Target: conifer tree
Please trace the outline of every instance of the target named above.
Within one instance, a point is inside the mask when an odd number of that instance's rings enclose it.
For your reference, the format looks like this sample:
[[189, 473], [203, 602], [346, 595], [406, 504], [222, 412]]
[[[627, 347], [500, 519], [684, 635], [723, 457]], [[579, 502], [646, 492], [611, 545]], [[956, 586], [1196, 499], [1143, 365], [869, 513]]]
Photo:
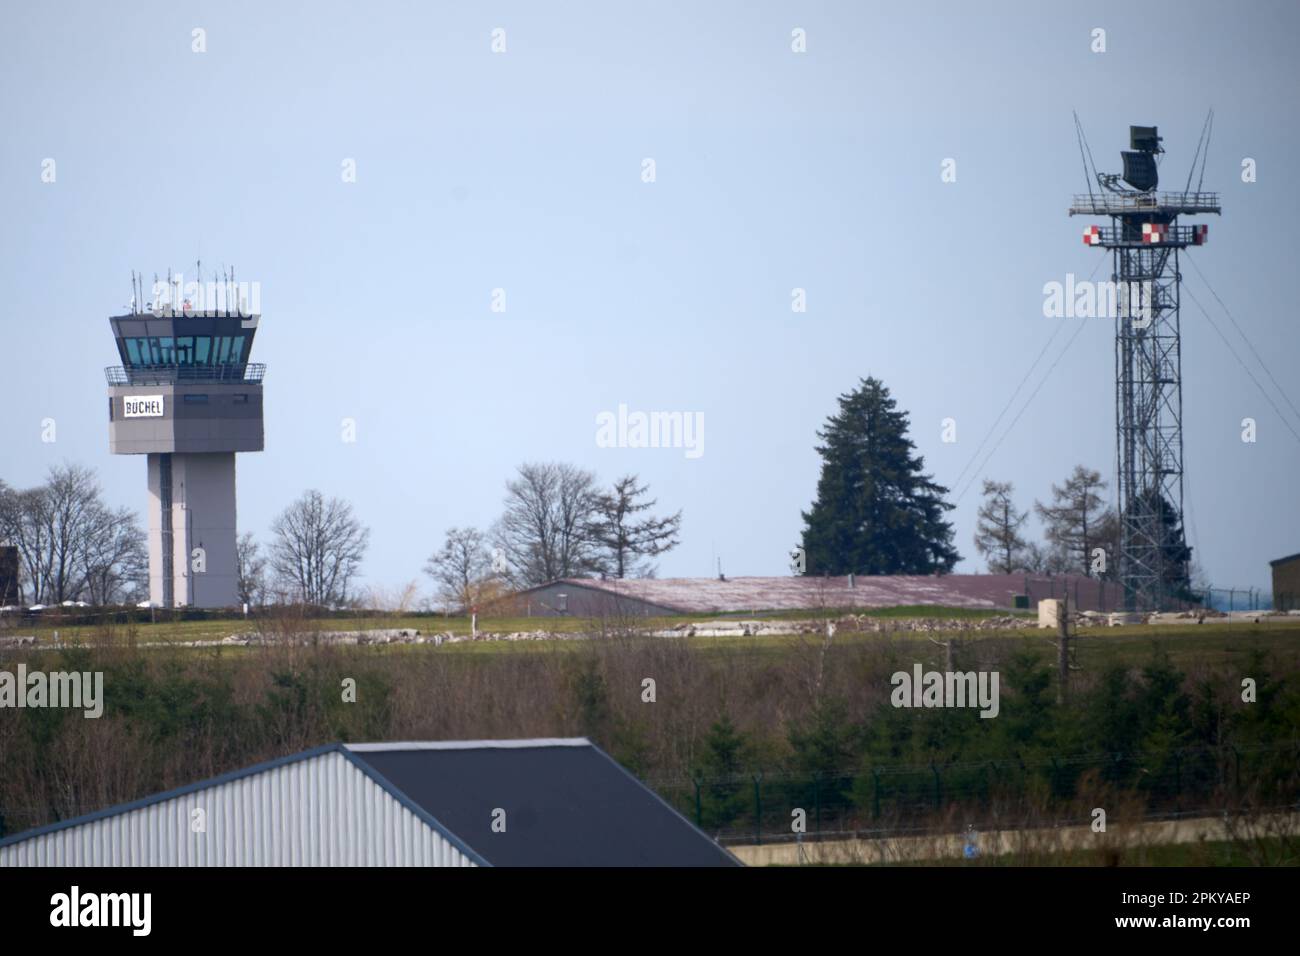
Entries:
[[925, 574], [949, 572], [960, 557], [953, 545], [953, 529], [944, 514], [954, 507], [943, 500], [948, 491], [923, 472], [924, 462], [907, 436], [908, 415], [898, 410], [885, 385], [873, 378], [867, 378], [852, 392], [839, 396], [839, 410], [817, 434], [823, 443], [817, 450], [823, 459], [816, 500], [804, 515], [805, 526], [802, 537], [807, 574]]

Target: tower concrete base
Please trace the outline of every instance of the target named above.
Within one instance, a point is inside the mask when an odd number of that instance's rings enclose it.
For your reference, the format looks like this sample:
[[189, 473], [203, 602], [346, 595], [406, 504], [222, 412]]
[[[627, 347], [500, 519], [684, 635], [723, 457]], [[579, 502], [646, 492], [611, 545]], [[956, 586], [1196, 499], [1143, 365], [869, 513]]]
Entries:
[[235, 607], [238, 603], [235, 452], [217, 453], [150, 453], [147, 457], [149, 499], [148, 514], [148, 537], [150, 580], [150, 600], [164, 607], [188, 606], [206, 608]]

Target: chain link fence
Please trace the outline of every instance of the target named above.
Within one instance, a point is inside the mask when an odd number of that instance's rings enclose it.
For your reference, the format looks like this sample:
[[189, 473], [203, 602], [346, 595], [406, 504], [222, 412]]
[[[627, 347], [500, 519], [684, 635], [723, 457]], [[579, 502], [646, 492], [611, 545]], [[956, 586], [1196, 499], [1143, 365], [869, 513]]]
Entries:
[[805, 839], [830, 839], [868, 831], [875, 836], [893, 836], [927, 828], [921, 824], [960, 815], [965, 823], [980, 823], [1019, 805], [1047, 813], [1063, 811], [1104, 791], [1137, 802], [1148, 819], [1167, 818], [1212, 807], [1227, 797], [1266, 799], [1278, 806], [1300, 801], [1300, 739], [1287, 742], [1250, 747], [1184, 748], [1157, 752], [1057, 755], [1030, 760], [1016, 758], [901, 765], [867, 765], [860, 769], [833, 773], [772, 770], [730, 775], [650, 778], [647, 782], [682, 814], [722, 842], [759, 844], [792, 839], [798, 811], [802, 811]]

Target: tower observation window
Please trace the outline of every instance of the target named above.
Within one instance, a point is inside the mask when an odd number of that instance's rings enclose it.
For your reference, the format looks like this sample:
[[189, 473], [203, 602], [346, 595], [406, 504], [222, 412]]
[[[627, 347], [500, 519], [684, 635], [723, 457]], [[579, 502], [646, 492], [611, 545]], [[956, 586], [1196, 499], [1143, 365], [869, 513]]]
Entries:
[[136, 366], [172, 365], [188, 366], [233, 365], [242, 364], [246, 340], [245, 336], [234, 336], [130, 337], [124, 339], [128, 365]]

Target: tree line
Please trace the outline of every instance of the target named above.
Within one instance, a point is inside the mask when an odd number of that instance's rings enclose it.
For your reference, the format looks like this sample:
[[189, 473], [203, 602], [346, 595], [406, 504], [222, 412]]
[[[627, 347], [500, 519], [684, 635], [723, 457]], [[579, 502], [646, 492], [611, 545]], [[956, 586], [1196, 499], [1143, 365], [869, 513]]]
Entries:
[[114, 508], [105, 502], [94, 471], [74, 463], [52, 467], [40, 486], [15, 490], [0, 478], [0, 540], [16, 547], [19, 562], [18, 603], [50, 606], [75, 601], [99, 606], [137, 600], [148, 592], [146, 538], [135, 513], [128, 508]]
[[[269, 640], [246, 653], [214, 660], [179, 649], [137, 652], [107, 644], [136, 630], [109, 620], [100, 626], [101, 645], [32, 652], [28, 666], [48, 671], [104, 671], [105, 713], [96, 721], [65, 708], [24, 708], [6, 717], [0, 784], [0, 827], [13, 832], [338, 740], [420, 740], [587, 736], [711, 831], [752, 832], [756, 777], [761, 775], [765, 829], [790, 832], [791, 808], [806, 808], [810, 833], [819, 814], [825, 827], [925, 826], [958, 804], [960, 825], [1001, 812], [1003, 820], [1056, 820], [1097, 806], [1192, 810], [1249, 803], [1262, 809], [1295, 804], [1298, 783], [1295, 734], [1300, 718], [1296, 647], [1280, 640], [1269, 653], [1242, 647], [1239, 634], [1196, 650], [1109, 651], [1069, 679], [1069, 695], [1060, 695], [1052, 656], [1041, 642], [966, 634], [954, 652], [953, 669], [991, 668], [1001, 672], [1001, 712], [989, 721], [970, 708], [897, 709], [891, 702], [891, 676], [909, 650], [901, 632], [871, 640], [813, 639], [776, 643], [760, 654], [720, 655], [715, 648], [594, 627], [560, 655], [537, 648], [509, 654], [374, 654], [367, 648], [323, 646], [307, 656], [271, 638], [293, 628], [304, 637], [312, 626], [289, 610], [258, 622]], [[659, 703], [647, 707], [642, 695], [647, 674], [659, 684]], [[344, 678], [356, 681], [355, 703], [338, 692]], [[1242, 698], [1241, 674], [1255, 679], [1250, 702]]]
[[[955, 507], [947, 500], [949, 489], [933, 481], [908, 434], [909, 419], [879, 380], [866, 377], [854, 390], [838, 397], [838, 409], [817, 434], [822, 443], [816, 448], [822, 460], [815, 501], [805, 513], [801, 545], [806, 573], [834, 575], [861, 574], [933, 574], [950, 572], [961, 558], [955, 546], [953, 525], [944, 516]], [[1033, 511], [1044, 524], [1044, 542], [1032, 541], [1024, 531], [1030, 512], [1017, 507], [1013, 483], [985, 479], [973, 543], [992, 573], [1075, 573], [1114, 579], [1117, 571], [1122, 516], [1102, 498], [1108, 486], [1099, 472], [1078, 464], [1062, 485], [1052, 485], [1050, 502], [1034, 502]], [[1186, 545], [1180, 514], [1162, 496], [1153, 504], [1163, 523], [1166, 587], [1172, 593], [1189, 597], [1191, 549]]]
[[[656, 574], [654, 559], [678, 546], [682, 512], [660, 515], [646, 485], [631, 473], [602, 488], [593, 472], [565, 462], [529, 462], [506, 482], [502, 514], [490, 527], [452, 526], [423, 566], [444, 608], [466, 610], [504, 593], [571, 577], [647, 577]], [[880, 380], [868, 378], [838, 399], [838, 409], [818, 432], [821, 469], [813, 505], [803, 513], [802, 572], [817, 575], [944, 574], [962, 559], [955, 545], [948, 489], [934, 481], [908, 435], [909, 420]], [[18, 492], [0, 482], [0, 538], [18, 546], [26, 592], [37, 603], [85, 599], [97, 605], [126, 601], [148, 589], [144, 537], [133, 511], [107, 507], [91, 470], [69, 464], [52, 470], [43, 486]], [[394, 597], [355, 587], [371, 535], [348, 502], [310, 489], [277, 516], [265, 547], [249, 532], [237, 539], [239, 602], [250, 605], [293, 602], [332, 607], [365, 604], [406, 610], [419, 589], [413, 580]], [[1098, 472], [1079, 464], [1061, 486], [1052, 485], [1050, 501], [1032, 506], [1045, 528], [1045, 542], [1030, 541], [1023, 530], [1030, 512], [1016, 505], [1014, 484], [986, 479], [973, 542], [993, 573], [1074, 573], [1111, 578], [1116, 575], [1122, 516], [1104, 503], [1107, 485]], [[1155, 503], [1164, 523], [1166, 586], [1171, 593], [1190, 596], [1190, 549], [1185, 543], [1180, 514], [1163, 498]]]
[[656, 569], [652, 559], [674, 548], [679, 542], [681, 511], [661, 517], [650, 513], [657, 503], [636, 475], [623, 475], [605, 490], [599, 487], [594, 473], [560, 461], [520, 464], [514, 477], [507, 482], [502, 516], [486, 531], [471, 527], [449, 528], [441, 548], [431, 555], [424, 570], [433, 579], [441, 599], [449, 606], [469, 609], [506, 591], [522, 589], [569, 577], [653, 577]]
[[[574, 576], [651, 577], [656, 571], [651, 559], [677, 546], [682, 512], [659, 517], [649, 513], [656, 504], [637, 475], [624, 475], [607, 488], [600, 487], [594, 474], [565, 462], [523, 463], [506, 484], [502, 515], [486, 532], [469, 526], [448, 528], [442, 546], [431, 554], [425, 567], [445, 607], [466, 608], [504, 591]], [[147, 538], [136, 511], [106, 504], [94, 469], [75, 464], [53, 466], [41, 486], [17, 490], [0, 480], [0, 542], [15, 546], [19, 556], [18, 604], [45, 605], [78, 602], [99, 606], [139, 603], [149, 596]], [[371, 534], [348, 501], [309, 489], [274, 518], [265, 545], [248, 531], [237, 538], [237, 587], [239, 603], [251, 606], [292, 603], [331, 607], [405, 603], [416, 589], [412, 582], [396, 600], [357, 585]]]
[[[608, 488], [600, 488], [594, 473], [563, 462], [524, 463], [506, 484], [502, 515], [488, 530], [457, 525], [446, 530], [442, 545], [429, 556], [424, 568], [444, 609], [467, 610], [503, 594], [566, 577], [617, 577], [652, 576], [656, 571], [651, 559], [677, 546], [682, 512], [660, 517], [648, 513], [657, 503], [648, 497], [648, 487], [634, 475], [622, 476]], [[327, 606], [358, 604], [406, 609], [418, 590], [413, 581], [392, 595], [373, 588], [361, 594], [352, 586], [368, 543], [369, 530], [361, 526], [347, 502], [311, 491], [285, 510], [272, 525], [272, 544], [266, 554], [251, 534], [242, 534], [237, 546], [240, 600], [251, 605], [296, 601]]]
[[[1028, 540], [1021, 532], [1030, 512], [1016, 507], [1013, 483], [985, 480], [975, 535], [976, 550], [986, 556], [991, 573], [1035, 572], [1075, 573], [1107, 580], [1117, 579], [1121, 532], [1120, 510], [1107, 505], [1102, 496], [1108, 485], [1099, 472], [1078, 464], [1062, 485], [1052, 484], [1050, 503], [1036, 501], [1032, 507], [1045, 528], [1045, 543]], [[1159, 495], [1154, 508], [1162, 523], [1164, 588], [1173, 596], [1192, 598], [1193, 551], [1186, 543], [1181, 521], [1172, 505]]]

